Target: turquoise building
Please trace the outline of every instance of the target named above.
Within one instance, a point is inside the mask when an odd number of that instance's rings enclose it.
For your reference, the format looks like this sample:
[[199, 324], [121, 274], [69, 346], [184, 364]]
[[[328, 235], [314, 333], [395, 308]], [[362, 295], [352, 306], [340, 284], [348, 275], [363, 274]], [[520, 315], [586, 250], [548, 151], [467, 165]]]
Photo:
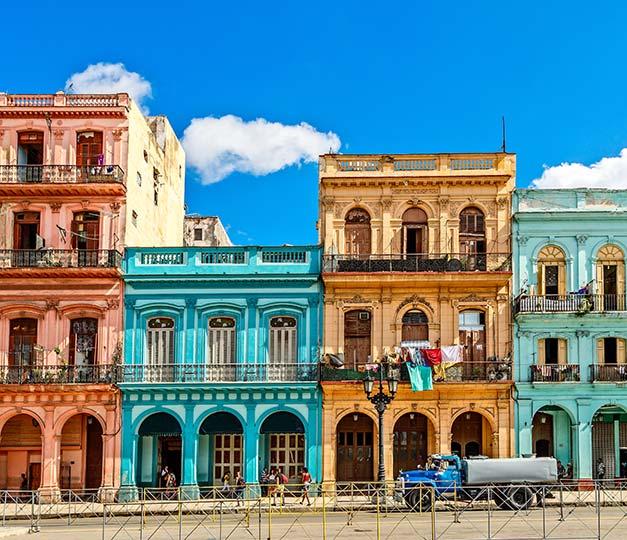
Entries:
[[149, 248], [128, 248], [125, 257], [125, 332], [124, 365], [120, 367], [119, 380], [122, 396], [121, 496], [134, 497], [138, 488], [162, 488], [161, 472], [166, 465], [191, 497], [209, 486], [218, 485], [224, 473], [241, 471], [248, 483], [257, 482], [263, 467], [280, 467], [295, 482], [302, 467], [307, 466], [316, 480], [321, 468], [321, 397], [318, 387], [318, 361], [321, 336], [321, 310], [320, 251], [317, 246], [289, 247]]
[[599, 477], [599, 462], [604, 464], [606, 478], [627, 477], [627, 368], [624, 343], [627, 338], [627, 308], [625, 298], [625, 254], [627, 250], [627, 191], [594, 189], [542, 190], [518, 189], [513, 195], [513, 244], [514, 280], [513, 333], [515, 357], [515, 410], [518, 454], [554, 455], [565, 465], [572, 464], [574, 478], [584, 480]]

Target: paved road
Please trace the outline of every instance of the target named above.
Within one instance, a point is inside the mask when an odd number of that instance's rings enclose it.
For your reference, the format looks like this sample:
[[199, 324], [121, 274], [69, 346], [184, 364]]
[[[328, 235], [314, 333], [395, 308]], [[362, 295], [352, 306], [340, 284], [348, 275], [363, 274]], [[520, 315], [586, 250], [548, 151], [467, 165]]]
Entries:
[[[247, 540], [303, 540], [324, 538], [328, 540], [339, 538], [432, 540], [434, 531], [436, 540], [527, 540], [547, 538], [551, 539], [588, 540], [599, 538], [603, 540], [625, 540], [627, 536], [626, 507], [602, 507], [600, 524], [594, 507], [566, 508], [562, 514], [558, 510], [537, 508], [522, 514], [505, 511], [479, 509], [469, 510], [457, 516], [451, 511], [438, 511], [434, 515], [396, 512], [378, 515], [372, 511], [363, 511], [321, 514], [308, 511], [269, 515], [264, 513], [252, 515], [248, 524], [244, 514], [207, 514], [183, 517], [180, 524], [176, 515], [166, 516], [147, 516], [143, 531], [143, 539], [160, 540], [206, 540], [210, 539]], [[120, 515], [110, 519], [103, 536], [102, 518], [83, 518], [69, 526], [62, 520], [42, 520], [40, 534], [29, 537], [56, 540], [140, 540], [140, 517]], [[597, 537], [597, 526], [601, 533]]]

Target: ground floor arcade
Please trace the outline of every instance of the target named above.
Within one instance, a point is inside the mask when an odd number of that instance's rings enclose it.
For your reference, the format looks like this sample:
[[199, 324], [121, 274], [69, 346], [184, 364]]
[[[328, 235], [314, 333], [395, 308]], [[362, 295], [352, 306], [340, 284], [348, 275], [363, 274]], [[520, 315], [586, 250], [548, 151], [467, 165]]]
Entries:
[[39, 490], [42, 495], [53, 498], [58, 497], [68, 490], [76, 492], [114, 495], [119, 475], [119, 417], [117, 411], [118, 393], [110, 387], [91, 386], [84, 388], [67, 387], [58, 389], [4, 385], [0, 408], [0, 489], [15, 490]]
[[258, 482], [264, 468], [280, 467], [292, 482], [298, 482], [302, 467], [308, 467], [314, 479], [318, 479], [321, 459], [320, 448], [320, 397], [316, 384], [290, 385], [276, 385], [250, 388], [217, 386], [198, 388], [165, 389], [157, 387], [148, 388], [136, 386], [123, 388], [121, 487], [121, 498], [133, 498], [137, 493], [137, 488], [166, 488], [163, 473], [166, 467], [176, 477], [176, 483], [193, 496], [211, 486], [220, 485], [222, 477], [228, 472], [232, 477], [239, 471], [249, 483]]
[[[511, 384], [495, 382], [479, 384], [449, 383], [436, 385], [433, 391], [412, 392], [408, 384], [402, 382], [396, 396], [385, 413], [383, 430], [386, 473], [388, 479], [394, 478], [400, 470], [412, 469], [424, 464], [430, 453], [455, 454], [462, 456], [486, 455], [492, 457], [509, 457], [513, 451]], [[328, 481], [358, 482], [375, 480], [378, 467], [378, 418], [372, 405], [366, 400], [361, 381], [336, 381], [323, 383], [322, 437], [323, 441], [323, 478]]]
[[573, 478], [581, 480], [623, 478], [627, 476], [627, 400], [622, 389], [614, 384], [577, 384], [576, 389], [572, 385], [559, 383], [538, 385], [518, 384], [516, 405], [517, 448], [518, 454], [535, 454], [539, 456], [554, 456], [568, 469], [570, 463]]

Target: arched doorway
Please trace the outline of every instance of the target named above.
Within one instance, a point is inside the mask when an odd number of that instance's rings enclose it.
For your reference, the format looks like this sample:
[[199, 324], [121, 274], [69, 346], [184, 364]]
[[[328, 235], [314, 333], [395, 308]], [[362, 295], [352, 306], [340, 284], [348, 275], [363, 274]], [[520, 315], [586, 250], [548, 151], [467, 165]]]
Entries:
[[[604, 405], [594, 414], [592, 422], [592, 473], [594, 478], [601, 479], [610, 479], [627, 476], [627, 413], [621, 407], [610, 405]], [[599, 467], [601, 462], [605, 471], [605, 475], [601, 477]]]
[[451, 452], [462, 457], [471, 457], [481, 455], [492, 457], [491, 440], [491, 430], [489, 422], [479, 413], [469, 411], [462, 414], [455, 419], [452, 426], [452, 433]]
[[371, 352], [371, 313], [367, 310], [352, 310], [344, 313], [344, 359], [346, 367], [356, 370], [358, 367], [367, 363]]
[[297, 482], [302, 468], [305, 464], [305, 429], [300, 419], [292, 413], [282, 411], [273, 413], [265, 419], [260, 428], [260, 444], [262, 460], [268, 469], [274, 468], [281, 469], [291, 482]]
[[73, 490], [82, 489], [90, 490], [99, 488], [102, 484], [103, 450], [103, 429], [97, 418], [88, 414], [77, 414], [66, 421], [63, 427], [61, 437], [61, 459], [59, 475], [59, 484], [61, 489], [69, 489]]
[[394, 425], [393, 440], [393, 462], [394, 478], [396, 478], [401, 470], [405, 471], [416, 469], [418, 465], [424, 466], [429, 455], [430, 447], [430, 440], [433, 434], [430, 434], [431, 428], [430, 422], [426, 416], [422, 414], [413, 412], [405, 414], [398, 419]]
[[137, 486], [152, 487], [165, 487], [165, 482], [161, 473], [166, 465], [171, 473], [175, 474], [177, 485], [181, 483], [182, 463], [182, 432], [181, 427], [177, 419], [169, 413], [160, 412], [148, 416], [142, 423], [139, 429], [137, 481]]
[[238, 470], [244, 475], [243, 448], [243, 427], [236, 416], [227, 412], [217, 412], [207, 417], [200, 426], [199, 435], [197, 468], [198, 480], [198, 485], [219, 485], [224, 474], [228, 471], [233, 479]]
[[557, 406], [547, 406], [541, 408], [535, 413], [532, 423], [532, 451], [539, 457], [554, 457], [562, 462], [565, 468], [572, 460], [571, 447], [571, 442], [572, 434], [570, 417], [565, 410]]
[[341, 419], [336, 428], [337, 441], [336, 468], [336, 481], [341, 482], [361, 482], [374, 480], [374, 462], [373, 458], [374, 446], [374, 424], [371, 418], [361, 413], [353, 413], [345, 416]]
[[404, 212], [402, 219], [402, 253], [407, 254], [424, 254], [428, 252], [428, 216], [421, 208], [410, 208]]
[[403, 315], [402, 320], [402, 341], [428, 341], [429, 337], [428, 319], [424, 312], [420, 310], [410, 310]]
[[361, 208], [353, 208], [347, 214], [345, 220], [345, 254], [359, 258], [363, 257], [366, 258], [371, 254], [371, 219], [369, 213], [365, 210]]
[[0, 436], [0, 489], [18, 490], [22, 488], [25, 475], [27, 490], [38, 490], [41, 482], [42, 464], [42, 433], [40, 425], [36, 419], [26, 414], [19, 414], [8, 420], [3, 427]]

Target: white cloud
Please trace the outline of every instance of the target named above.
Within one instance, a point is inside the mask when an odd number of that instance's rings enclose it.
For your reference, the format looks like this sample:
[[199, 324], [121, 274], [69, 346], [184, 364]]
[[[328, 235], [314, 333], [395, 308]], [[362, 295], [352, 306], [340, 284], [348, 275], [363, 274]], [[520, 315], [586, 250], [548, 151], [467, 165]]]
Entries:
[[127, 93], [145, 110], [143, 101], [151, 96], [152, 90], [151, 83], [142, 77], [139, 73], [128, 71], [122, 63], [100, 63], [89, 65], [84, 71], [72, 74], [66, 82], [65, 86], [66, 92], [90, 94], [113, 93]]
[[580, 163], [563, 163], [559, 165], [545, 168], [541, 177], [532, 181], [531, 186], [535, 188], [571, 188], [578, 187], [595, 188], [624, 189], [627, 185], [627, 148], [623, 148], [618, 156], [612, 157], [605, 157], [588, 166]]
[[341, 144], [339, 137], [333, 132], [321, 133], [305, 122], [295, 125], [286, 125], [261, 118], [251, 121], [246, 121], [234, 115], [228, 115], [221, 117], [207, 117], [193, 119], [185, 131], [182, 139], [188, 163], [200, 173], [201, 181], [206, 184], [218, 182], [233, 172], [249, 173], [258, 176], [266, 175], [290, 166], [317, 161], [319, 155], [330, 151], [337, 152]]

